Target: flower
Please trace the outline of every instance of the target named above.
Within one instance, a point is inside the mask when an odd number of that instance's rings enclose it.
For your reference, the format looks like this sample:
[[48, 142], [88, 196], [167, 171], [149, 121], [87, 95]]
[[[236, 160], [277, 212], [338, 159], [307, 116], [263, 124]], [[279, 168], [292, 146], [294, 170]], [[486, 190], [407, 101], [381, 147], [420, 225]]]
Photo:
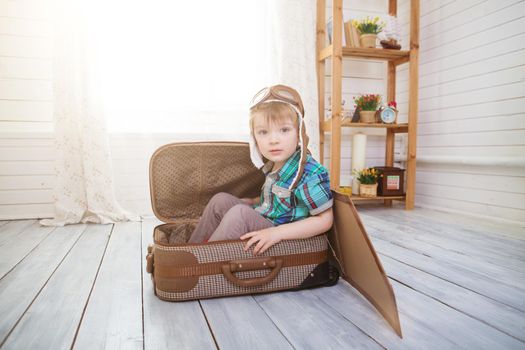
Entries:
[[397, 105], [396, 101], [390, 101], [389, 103], [388, 101], [388, 106], [393, 108], [396, 109], [397, 109]]
[[362, 184], [374, 184], [378, 182], [378, 180], [382, 175], [377, 169], [373, 168], [366, 168], [358, 171], [354, 169], [353, 173], [357, 176], [357, 180]]
[[377, 34], [381, 32], [385, 26], [385, 24], [382, 20], [380, 23], [380, 17], [376, 17], [372, 18], [368, 16], [364, 19], [357, 20], [357, 19], [352, 20], [352, 25], [362, 34]]
[[367, 111], [373, 111], [377, 110], [377, 109], [380, 104], [381, 100], [381, 96], [378, 94], [363, 94], [365, 95], [360, 95], [356, 98], [357, 97], [354, 97], [355, 107], [360, 110]]

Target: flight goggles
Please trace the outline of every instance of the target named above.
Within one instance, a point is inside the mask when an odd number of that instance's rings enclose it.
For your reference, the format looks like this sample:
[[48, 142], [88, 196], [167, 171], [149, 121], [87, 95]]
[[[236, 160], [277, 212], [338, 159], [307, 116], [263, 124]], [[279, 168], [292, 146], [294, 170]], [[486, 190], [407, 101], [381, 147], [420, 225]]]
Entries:
[[304, 108], [300, 96], [296, 90], [287, 86], [283, 85], [275, 85], [270, 87], [266, 87], [259, 91], [253, 98], [250, 104], [250, 109], [255, 107], [262, 103], [275, 101], [288, 103], [294, 107], [299, 112], [301, 117], [305, 116], [304, 115]]

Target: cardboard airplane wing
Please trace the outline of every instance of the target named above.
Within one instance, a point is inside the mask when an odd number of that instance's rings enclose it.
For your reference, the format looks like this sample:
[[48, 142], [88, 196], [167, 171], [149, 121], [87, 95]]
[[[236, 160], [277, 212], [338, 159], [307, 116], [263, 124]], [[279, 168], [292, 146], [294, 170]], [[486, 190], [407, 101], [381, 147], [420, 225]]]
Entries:
[[401, 338], [402, 335], [397, 306], [393, 290], [379, 259], [353, 204], [347, 195], [332, 191], [334, 195], [334, 225], [329, 235], [329, 239], [340, 266], [342, 277], [361, 293], [379, 312], [393, 328]]

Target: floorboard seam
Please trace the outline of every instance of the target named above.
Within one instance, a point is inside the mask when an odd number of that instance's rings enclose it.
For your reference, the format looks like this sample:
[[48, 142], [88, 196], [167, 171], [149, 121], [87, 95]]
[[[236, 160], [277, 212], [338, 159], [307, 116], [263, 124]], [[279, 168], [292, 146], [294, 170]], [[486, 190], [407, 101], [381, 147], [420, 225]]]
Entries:
[[141, 294], [142, 316], [141, 314], [142, 322], [142, 349], [145, 350], [145, 345], [146, 341], [145, 336], [145, 322], [144, 297], [144, 265], [143, 267], [145, 257], [144, 254], [144, 248], [142, 243], [144, 240], [144, 233], [143, 229], [144, 225], [143, 222], [143, 218], [141, 217], [140, 223], [141, 233], [140, 248], [141, 254], [140, 252], [141, 278]]
[[477, 317], [446, 303], [446, 302], [442, 301], [435, 297], [417, 289], [391, 276], [388, 276], [389, 278], [406, 287], [418, 293], [434, 300], [464, 315], [480, 322], [496, 330], [525, 344], [525, 341], [514, 336], [514, 335], [510, 334], [494, 325], [488, 323], [482, 319], [477, 318]]
[[2, 276], [0, 277], [0, 281], [5, 277], [28, 256], [45, 240], [56, 230], [56, 227], [53, 229], [44, 237], [26, 254], [10, 269]]
[[386, 347], [377, 340], [375, 339], [370, 335], [353, 322], [344, 315], [327, 303], [321, 298], [314, 293], [313, 294], [311, 291], [307, 291], [315, 297], [328, 308], [334, 311], [346, 320], [353, 325], [360, 331], [376, 343], [382, 348], [385, 349], [389, 349]]
[[59, 268], [70, 252], [75, 246], [83, 235], [87, 229], [87, 225], [82, 232], [71, 246], [69, 250], [65, 253], [63, 257], [38, 291], [31, 302], [24, 311], [17, 321], [10, 330], [5, 337], [0, 343], [0, 348], [2, 347], [14, 330], [18, 325], [25, 314], [30, 308], [33, 304], [54, 274], [58, 268]]
[[103, 252], [97, 271], [87, 298], [85, 302], [81, 317], [78, 323], [73, 340], [70, 347], [71, 350], [73, 349], [80, 329], [85, 315], [86, 310], [90, 300], [95, 284], [96, 284], [99, 273], [106, 254], [109, 243], [112, 237], [113, 232], [115, 228], [115, 224], [112, 224], [112, 227]]
[[[24, 231], [35, 224], [36, 222], [36, 220], [30, 220], [31, 222], [25, 227], [20, 231], [19, 231], [14, 235], [16, 236], [11, 238], [14, 238], [19, 235]], [[9, 242], [10, 239], [8, 237], [8, 240], [1, 243], [5, 243]], [[5, 229], [5, 227], [0, 227], [1, 230], [0, 231], [4, 231], [2, 230]], [[8, 222], [14, 222], [18, 220], [13, 220], [11, 221]], [[26, 220], [19, 220], [20, 221], [28, 221]], [[1, 232], [0, 232], [1, 235], [3, 233]], [[8, 232], [10, 231], [5, 231]]]
[[253, 299], [258, 306], [264, 313], [276, 328], [279, 332], [290, 345], [294, 350], [296, 349], [291, 342], [281, 330], [262, 306], [258, 301], [256, 297], [257, 296], [252, 296]]
[[[439, 279], [457, 286], [466, 290], [468, 290], [474, 293], [494, 301], [501, 304], [518, 311], [522, 313], [525, 313], [525, 311], [515, 307], [516, 306], [509, 305], [506, 303], [481, 293], [465, 286], [459, 284], [453, 281], [451, 281], [444, 279], [444, 278], [429, 272], [405, 262], [400, 260], [385, 253], [378, 251], [377, 250], [378, 254], [383, 255], [396, 261], [411, 267]], [[388, 275], [387, 273], [388, 277], [391, 277]]]
[[[467, 228], [455, 225], [451, 225], [451, 229], [456, 230], [462, 233], [466, 233], [467, 236], [472, 235], [477, 235], [478, 238], [482, 238], [490, 241], [497, 242], [501, 244], [512, 243], [509, 241], [513, 241], [517, 244], [520, 243], [520, 247], [515, 247], [522, 252], [525, 252], [525, 249], [521, 249], [521, 245], [525, 239], [518, 239], [515, 237], [510, 237], [504, 233], [497, 234], [489, 232], [477, 231]], [[366, 220], [378, 221], [387, 224], [399, 218], [394, 216], [387, 216], [391, 219], [389, 221], [384, 217], [379, 218], [379, 217], [364, 214], [366, 224]], [[403, 226], [413, 230], [419, 231], [423, 229], [420, 224], [409, 222], [402, 222], [397, 225]], [[437, 234], [441, 237], [448, 238], [442, 231], [436, 231], [432, 229], [424, 232], [431, 234]], [[439, 225], [450, 224], [447, 222], [435, 222], [428, 225]], [[418, 219], [422, 219], [420, 216]], [[415, 219], [414, 217], [409, 219]], [[480, 234], [484, 236], [480, 237]], [[483, 228], [479, 228], [480, 230]]]
[[213, 331], [210, 323], [207, 317], [201, 302], [201, 300], [197, 300], [202, 313], [204, 317], [213, 340], [216, 347], [216, 349], [220, 350], [218, 343]]
[[[486, 255], [480, 255], [472, 251], [464, 252], [455, 248], [451, 248], [441, 244], [435, 242], [431, 242], [420, 238], [412, 234], [405, 231], [401, 231], [397, 231], [404, 234], [408, 236], [406, 237], [414, 241], [414, 242], [423, 244], [441, 249], [451, 253], [459, 255], [463, 257], [469, 257], [474, 259], [480, 263], [484, 263], [488, 264], [497, 268], [505, 268], [516, 272], [521, 274], [525, 273], [525, 271], [517, 269], [514, 267], [509, 267], [502, 264], [493, 260], [489, 260]], [[525, 260], [521, 260], [521, 256], [518, 256], [513, 254], [509, 256], [500, 257], [500, 259], [507, 257], [510, 259], [517, 260], [518, 263], [525, 262]], [[375, 230], [382, 232], [384, 234], [389, 234], [385, 230], [372, 224], [367, 224]], [[387, 241], [393, 244], [395, 244], [404, 248], [412, 250], [412, 249], [402, 245], [404, 242]], [[377, 236], [373, 231], [369, 235], [375, 239], [383, 239]], [[443, 243], [448, 243], [453, 242], [447, 238]], [[461, 244], [466, 244], [466, 242], [461, 242]], [[419, 253], [421, 251], [416, 251]]]

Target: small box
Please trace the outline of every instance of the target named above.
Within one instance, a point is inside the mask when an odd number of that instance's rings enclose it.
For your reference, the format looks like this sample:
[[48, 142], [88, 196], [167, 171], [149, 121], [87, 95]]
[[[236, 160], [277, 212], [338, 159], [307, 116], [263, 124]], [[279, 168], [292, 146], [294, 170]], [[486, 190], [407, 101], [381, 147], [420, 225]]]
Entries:
[[395, 167], [375, 167], [382, 175], [378, 183], [378, 196], [398, 196], [404, 194], [404, 169], [399, 168]]

